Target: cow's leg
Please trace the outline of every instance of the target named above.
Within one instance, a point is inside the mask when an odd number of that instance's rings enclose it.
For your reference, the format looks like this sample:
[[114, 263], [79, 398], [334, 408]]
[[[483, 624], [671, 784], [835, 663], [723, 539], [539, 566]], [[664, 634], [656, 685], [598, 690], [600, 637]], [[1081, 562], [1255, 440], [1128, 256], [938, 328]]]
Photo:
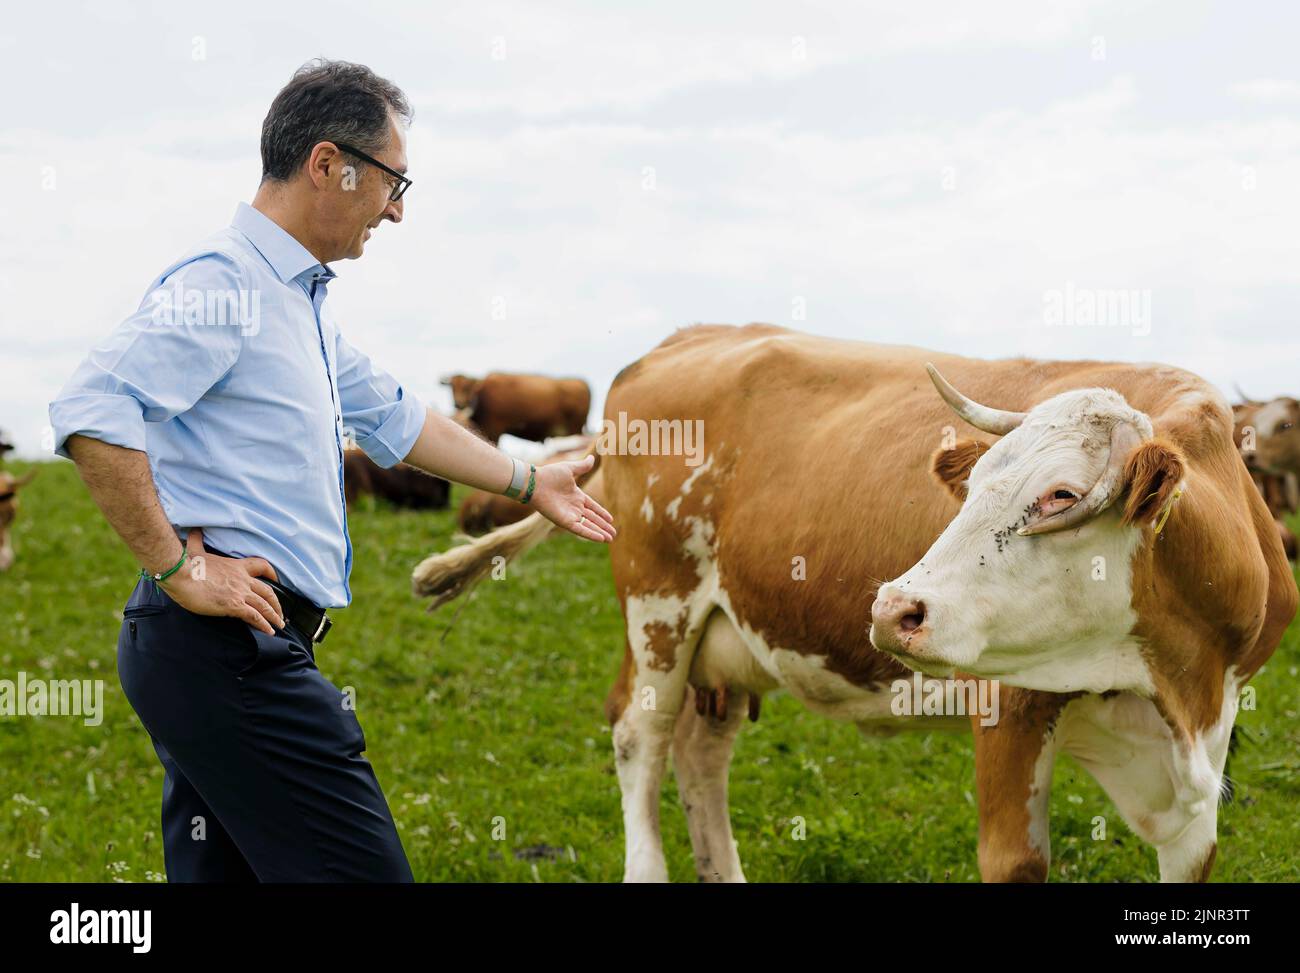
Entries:
[[677, 710], [667, 713], [658, 712], [656, 692], [645, 693], [646, 685], [638, 686], [639, 670], [630, 647], [625, 653], [622, 670], [606, 701], [606, 712], [611, 722], [616, 769], [620, 788], [625, 840], [624, 882], [666, 882], [668, 878], [660, 831], [659, 804], [662, 779]]
[[678, 719], [673, 745], [673, 763], [682, 805], [687, 817], [698, 879], [704, 882], [745, 882], [731, 828], [727, 793], [729, 768], [735, 737], [748, 711], [748, 695], [743, 692], [729, 694], [725, 687], [719, 690], [696, 690], [697, 697], [704, 705], [693, 705], [689, 698]]
[[640, 597], [629, 595], [624, 605], [629, 642], [621, 674], [605, 706], [612, 725], [616, 767], [621, 791], [625, 833], [625, 882], [662, 882], [668, 879], [660, 832], [659, 807], [662, 779], [679, 712], [683, 704], [692, 654], [699, 637], [701, 618], [694, 618], [687, 600], [656, 595]]
[[1210, 800], [1205, 802], [1201, 811], [1180, 836], [1157, 847], [1161, 882], [1203, 882], [1208, 880], [1217, 853], [1217, 800]]
[[1008, 687], [1000, 686], [999, 719], [994, 725], [982, 727], [979, 716], [973, 716], [979, 819], [978, 861], [982, 879], [986, 882], [1045, 882], [1050, 861], [1049, 806], [1052, 774], [1057, 746], [1054, 723], [1064, 700], [1058, 695]]
[[1063, 746], [1100, 783], [1134, 833], [1157, 849], [1161, 882], [1206, 881], [1215, 858], [1218, 796], [1235, 709], [1235, 698], [1229, 698], [1230, 710], [1222, 723], [1187, 743], [1177, 741], [1151, 701], [1123, 693], [1109, 699], [1089, 695], [1068, 708], [1063, 721]]

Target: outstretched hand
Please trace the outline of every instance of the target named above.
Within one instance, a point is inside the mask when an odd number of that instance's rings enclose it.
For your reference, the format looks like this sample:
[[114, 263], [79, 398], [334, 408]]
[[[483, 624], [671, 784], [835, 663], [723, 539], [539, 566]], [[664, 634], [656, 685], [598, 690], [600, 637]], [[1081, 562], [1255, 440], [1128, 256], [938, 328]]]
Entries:
[[283, 612], [275, 591], [260, 578], [266, 577], [278, 582], [278, 578], [271, 564], [260, 557], [228, 558], [205, 552], [201, 528], [193, 528], [189, 533], [186, 548], [189, 556], [184, 566], [171, 577], [160, 583], [168, 595], [184, 608], [201, 615], [236, 617], [269, 635], [274, 635], [276, 628], [284, 628]]
[[589, 540], [608, 543], [618, 534], [609, 513], [577, 485], [577, 478], [589, 472], [594, 467], [595, 457], [593, 453], [579, 461], [565, 461], [538, 467], [536, 471], [537, 483], [530, 505], [552, 522], [578, 536]]

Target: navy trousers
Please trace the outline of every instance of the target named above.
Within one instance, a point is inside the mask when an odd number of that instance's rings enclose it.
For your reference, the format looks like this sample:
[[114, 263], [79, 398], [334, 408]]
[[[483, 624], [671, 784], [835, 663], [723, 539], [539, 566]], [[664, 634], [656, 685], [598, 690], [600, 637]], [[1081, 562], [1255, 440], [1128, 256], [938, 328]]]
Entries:
[[344, 705], [344, 695], [317, 670], [311, 640], [291, 625], [271, 637], [234, 618], [201, 616], [184, 609], [151, 581], [141, 580], [126, 605], [118, 645], [118, 672], [126, 696], [150, 735], [165, 772], [162, 803], [162, 831], [168, 880], [183, 882], [408, 882], [414, 880], [393, 821], [371, 764], [364, 758], [365, 738], [354, 711]]

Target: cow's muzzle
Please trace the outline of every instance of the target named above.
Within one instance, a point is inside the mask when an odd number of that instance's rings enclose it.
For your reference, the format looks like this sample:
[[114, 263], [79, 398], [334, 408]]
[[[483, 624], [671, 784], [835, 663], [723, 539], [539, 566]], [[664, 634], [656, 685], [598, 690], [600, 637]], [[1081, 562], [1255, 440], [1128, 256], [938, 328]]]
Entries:
[[910, 656], [924, 653], [924, 644], [929, 633], [925, 603], [919, 599], [883, 588], [872, 606], [871, 642], [878, 650], [897, 655]]

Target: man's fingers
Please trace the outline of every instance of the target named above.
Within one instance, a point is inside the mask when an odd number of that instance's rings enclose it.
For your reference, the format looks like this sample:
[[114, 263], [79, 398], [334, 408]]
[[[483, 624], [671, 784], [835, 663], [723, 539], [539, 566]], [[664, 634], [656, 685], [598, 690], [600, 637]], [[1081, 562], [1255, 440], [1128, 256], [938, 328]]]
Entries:
[[616, 535], [617, 531], [612, 522], [612, 518], [596, 505], [592, 501], [583, 512], [589, 522], [593, 522], [612, 535]]
[[573, 533], [590, 540], [602, 542], [607, 542], [613, 539], [612, 534], [600, 528], [590, 518], [580, 517], [579, 521], [574, 524], [570, 529]]
[[579, 523], [570, 528], [570, 531], [576, 535], [588, 540], [604, 543], [613, 539], [602, 532], [598, 532], [593, 528], [585, 524]]
[[250, 625], [266, 634], [274, 636], [275, 632], [269, 621], [257, 610], [250, 605], [246, 603], [239, 606], [234, 615]]
[[613, 519], [611, 514], [590, 496], [583, 492], [586, 505], [597, 513], [612, 527], [613, 525]]
[[282, 620], [271, 604], [255, 592], [250, 591], [246, 597], [246, 604], [251, 606], [259, 615], [272, 624], [273, 628], [283, 628]]
[[583, 517], [586, 523], [596, 529], [609, 535], [612, 540], [616, 533], [611, 524], [610, 524], [591, 511], [585, 511]]
[[275, 591], [263, 581], [253, 579], [251, 583], [253, 592], [269, 605], [274, 613], [278, 628], [284, 628], [284, 614]]
[[278, 583], [278, 575], [268, 561], [259, 557], [240, 558], [238, 562], [245, 567], [251, 577], [266, 577]]

